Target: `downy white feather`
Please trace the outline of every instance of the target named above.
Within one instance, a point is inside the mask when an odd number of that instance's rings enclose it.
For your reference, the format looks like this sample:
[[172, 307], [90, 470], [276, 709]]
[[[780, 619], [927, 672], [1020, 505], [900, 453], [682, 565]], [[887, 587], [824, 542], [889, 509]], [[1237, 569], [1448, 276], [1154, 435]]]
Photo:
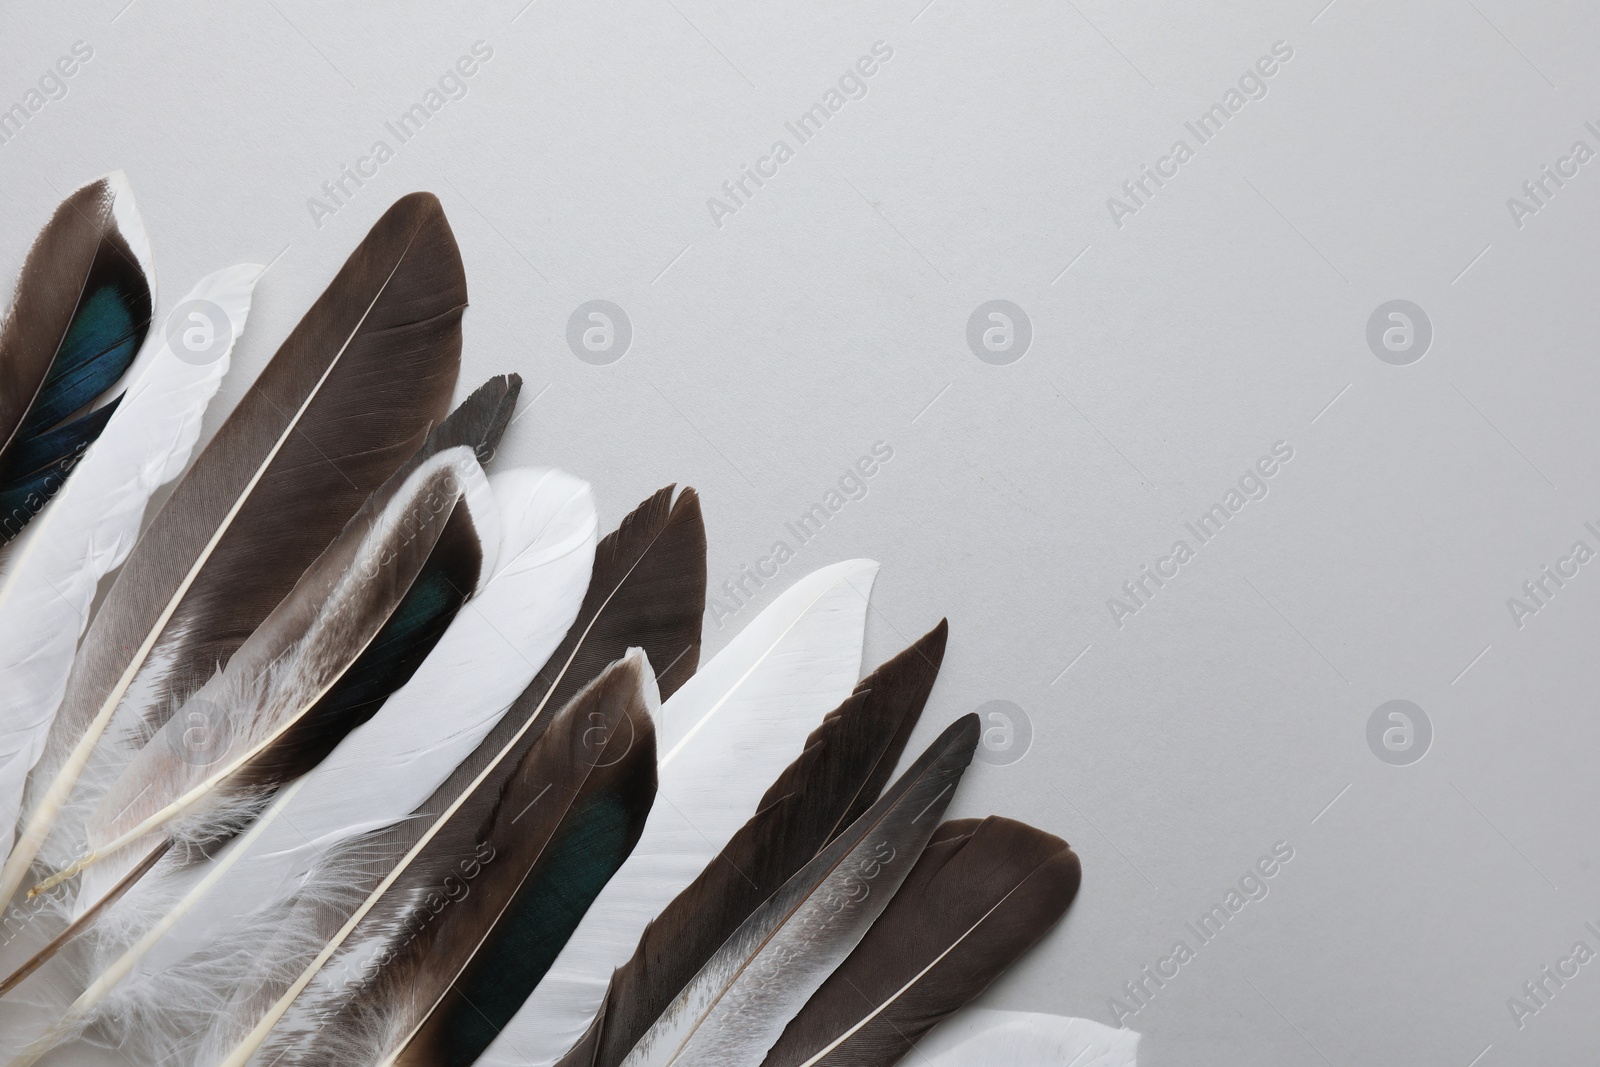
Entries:
[[[260, 266], [242, 264], [203, 278], [183, 301], [205, 300], [221, 308], [228, 317], [232, 335], [207, 362], [191, 362], [174, 352], [169, 337], [157, 326], [128, 373], [129, 384], [119, 407], [58, 494], [15, 543], [0, 593], [0, 694], [0, 824], [8, 853], [27, 775], [40, 754], [67, 682], [78, 638], [83, 634], [99, 582], [123, 562], [137, 537], [146, 506], [157, 489], [182, 473], [198, 438], [203, 415], [229, 365], [232, 345], [244, 327]], [[128, 198], [118, 194], [116, 216], [137, 253], [133, 229], [138, 217]]]
[[646, 925], [713, 860], [750, 815], [773, 780], [802, 750], [807, 735], [853, 690], [860, 672], [867, 600], [879, 565], [871, 560], [852, 560], [815, 571], [787, 590], [663, 705], [660, 723], [661, 751], [657, 800], [634, 852], [596, 900], [539, 987], [479, 1061], [486, 1067], [544, 1067], [555, 1062], [576, 1042], [603, 1001], [612, 971], [631, 956]]

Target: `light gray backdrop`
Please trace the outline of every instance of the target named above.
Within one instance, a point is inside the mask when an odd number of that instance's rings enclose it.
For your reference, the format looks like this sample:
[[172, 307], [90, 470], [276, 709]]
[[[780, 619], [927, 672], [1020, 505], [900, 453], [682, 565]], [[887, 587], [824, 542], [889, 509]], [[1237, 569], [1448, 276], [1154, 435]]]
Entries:
[[[504, 460], [562, 465], [594, 482], [606, 528], [654, 488], [676, 480], [704, 493], [714, 592], [785, 540], [796, 554], [748, 605], [706, 617], [709, 655], [793, 578], [853, 555], [882, 560], [867, 648], [874, 664], [948, 614], [951, 652], [917, 744], [955, 716], [1000, 699], [1022, 710], [988, 722], [991, 752], [964, 784], [951, 815], [1011, 814], [1064, 835], [1083, 857], [1084, 887], [1068, 919], [983, 1002], [1112, 1020], [1120, 1001], [1152, 1067], [1580, 1062], [1599, 1036], [1600, 964], [1572, 960], [1575, 942], [1600, 951], [1595, 838], [1600, 567], [1571, 555], [1600, 526], [1594, 244], [1600, 236], [1600, 92], [1594, 8], [1576, 2], [974, 3], [969, 0], [747, 4], [700, 0], [334, 5], [300, 0], [0, 5], [0, 110], [18, 102], [81, 40], [93, 53], [0, 147], [0, 277], [13, 277], [36, 230], [67, 190], [114, 167], [129, 173], [155, 249], [165, 308], [203, 273], [236, 261], [272, 262], [216, 412], [226, 411], [377, 216], [403, 192], [436, 191], [456, 228], [472, 287], [463, 384], [514, 368], [528, 383]], [[624, 310], [632, 342], [609, 366], [579, 360], [567, 343], [569, 316], [595, 298]], [[879, 442], [893, 453], [806, 545], [786, 529]], [[1243, 895], [1226, 897], [1274, 846], [1293, 857]], [[1535, 602], [1521, 590], [1548, 565], [1578, 572]], [[1186, 526], [1216, 503], [1228, 520], [1204, 545]], [[1578, 971], [1533, 999], [1521, 988], [1546, 966]], [[1216, 904], [1229, 921], [1209, 943], [1188, 929]], [[817, 103], [828, 120], [805, 141], [786, 127]], [[972, 313], [991, 299], [1021, 308], [970, 331]], [[438, 102], [405, 143], [385, 124]], [[1291, 458], [1227, 498], [1276, 445]], [[759, 165], [770, 175], [731, 199], [721, 186]], [[471, 77], [439, 80], [481, 41]], [[1170, 575], [1129, 597], [1146, 564]], [[346, 165], [369, 175], [327, 198]], [[1219, 104], [1204, 144], [1190, 126]], [[1193, 558], [1163, 563], [1181, 538]]]

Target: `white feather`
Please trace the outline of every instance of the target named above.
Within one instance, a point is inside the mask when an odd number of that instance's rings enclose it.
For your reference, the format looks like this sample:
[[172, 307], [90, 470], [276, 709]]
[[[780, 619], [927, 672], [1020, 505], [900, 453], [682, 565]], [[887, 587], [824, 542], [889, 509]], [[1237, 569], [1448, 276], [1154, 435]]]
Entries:
[[[185, 875], [158, 868], [111, 911], [105, 926], [120, 933], [100, 954], [100, 971], [129, 974], [122, 987], [98, 989], [96, 1001], [79, 1006], [136, 1047], [169, 1048], [197, 1027], [182, 1006], [200, 1013], [226, 995], [228, 977], [248, 973], [250, 941], [275, 920], [312, 872], [333, 862], [340, 845], [405, 818], [473, 751], [561, 641], [579, 611], [591, 575], [598, 523], [588, 484], [555, 469], [518, 469], [492, 475], [488, 481], [498, 506], [502, 533], [499, 568], [479, 594], [467, 602], [418, 671], [370, 721], [351, 733], [322, 764], [262, 815], [249, 840], [235, 841], [212, 862]], [[132, 945], [142, 933], [165, 925], [165, 936]], [[239, 950], [231, 971], [225, 963], [231, 947]]]
[[[177, 357], [157, 324], [144, 350], [154, 354], [136, 361], [123, 402], [55, 498], [15, 544], [0, 599], [0, 761], [0, 823], [8, 853], [27, 774], [39, 756], [65, 688], [78, 638], [85, 628], [99, 581], [123, 563], [136, 538], [152, 493], [183, 471], [199, 435], [202, 418], [229, 364], [232, 339], [210, 363], [196, 364]], [[236, 339], [244, 326], [260, 266], [243, 264], [207, 276], [188, 295], [185, 300], [209, 300], [225, 310]]]
[[630, 958], [647, 924], [700, 874], [755, 811], [760, 798], [786, 766], [801, 753], [806, 736], [851, 693], [859, 677], [867, 600], [879, 565], [857, 559], [815, 571], [785, 592], [663, 705], [658, 793], [642, 836], [628, 860], [600, 894], [540, 985], [479, 1061], [485, 1067], [544, 1067], [561, 1058], [583, 1033], [602, 1002], [613, 970]]
[[987, 1067], [994, 1064], [1025, 1065], [1029, 1067], [1135, 1067], [1139, 1033], [1125, 1029], [1118, 1029], [1084, 1019], [1039, 1013], [968, 1008], [935, 1028], [920, 1041], [906, 1062], [922, 1067]]

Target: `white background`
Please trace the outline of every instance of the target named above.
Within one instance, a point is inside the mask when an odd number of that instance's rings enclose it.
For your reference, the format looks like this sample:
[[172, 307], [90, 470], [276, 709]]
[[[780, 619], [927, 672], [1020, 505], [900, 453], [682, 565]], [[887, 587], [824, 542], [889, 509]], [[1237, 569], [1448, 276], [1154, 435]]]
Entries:
[[[1158, 959], [1279, 840], [1295, 858], [1132, 1018], [1149, 1067], [1578, 1063], [1600, 1039], [1600, 962], [1589, 964], [1519, 1030], [1506, 999], [1600, 923], [1595, 835], [1600, 563], [1590, 564], [1519, 630], [1505, 601], [1600, 521], [1594, 243], [1600, 235], [1600, 162], [1588, 165], [1519, 229], [1505, 202], [1600, 120], [1595, 10], [1579, 2], [1306, 0], [1296, 3], [727, 3], [716, 0], [340, 5], [291, 0], [108, 2], [0, 6], [0, 109], [11, 105], [80, 39], [95, 55], [0, 152], [0, 277], [14, 277], [33, 235], [67, 191], [115, 167], [129, 174], [154, 245], [164, 309], [204, 273], [235, 261], [272, 262], [215, 413], [224, 414], [378, 215], [406, 191], [436, 191], [463, 247], [471, 294], [462, 387], [513, 369], [528, 383], [501, 461], [561, 465], [595, 483], [605, 529], [660, 484], [692, 484], [705, 495], [713, 591], [784, 538], [799, 549], [778, 583], [853, 555], [882, 560], [867, 644], [873, 665], [948, 614], [951, 653], [914, 747], [988, 700], [1013, 700], [1032, 719], [1032, 750], [1012, 766], [975, 765], [950, 815], [1010, 814], [1063, 835], [1083, 857], [1084, 887], [1068, 918], [983, 1003], [1113, 1020], [1107, 1001]], [[1295, 457], [1148, 605], [1117, 627], [1106, 603], [1279, 440]], [[894, 57], [720, 229], [705, 204], [879, 40]], [[1119, 228], [1105, 202], [1174, 141], [1278, 40], [1294, 54], [1212, 141]], [[359, 157], [478, 40], [494, 51], [455, 99], [319, 227], [306, 202]], [[632, 349], [610, 367], [580, 363], [564, 341], [568, 314], [594, 297], [615, 301], [632, 319]], [[1416, 701], [1433, 722], [1432, 751], [1411, 767], [1380, 763], [1365, 740], [1372, 710], [1395, 697]], [[1367, 349], [1368, 314], [1396, 297], [1424, 307], [1435, 337], [1421, 362], [1392, 367]], [[1032, 349], [1008, 367], [979, 362], [964, 339], [972, 309], [996, 297], [1026, 309]], [[895, 454], [817, 538], [799, 547], [785, 529], [879, 440]], [[721, 629], [707, 616], [708, 656], [772, 597], [773, 583]]]

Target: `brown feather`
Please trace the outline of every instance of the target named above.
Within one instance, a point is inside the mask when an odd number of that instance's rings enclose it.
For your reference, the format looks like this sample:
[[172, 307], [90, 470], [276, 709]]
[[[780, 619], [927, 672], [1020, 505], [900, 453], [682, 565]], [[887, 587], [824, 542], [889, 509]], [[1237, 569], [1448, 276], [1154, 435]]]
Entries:
[[14, 436], [37, 395], [64, 339], [96, 260], [107, 254], [120, 257], [125, 267], [138, 271], [137, 261], [111, 215], [113, 196], [109, 181], [102, 179], [77, 190], [58, 207], [31, 247], [18, 280], [13, 302], [0, 332], [0, 457]]
[[886, 1067], [899, 1061], [925, 1032], [976, 997], [1059, 920], [1076, 896], [1081, 874], [1078, 858], [1062, 839], [1016, 821], [995, 817], [947, 822], [938, 829], [900, 890], [863, 940], [792, 1021], [767, 1056], [762, 1067], [794, 1067], [814, 1061], [821, 1067]]
[[460, 256], [441, 206], [432, 194], [411, 194], [385, 213], [285, 342], [181, 481], [131, 553], [87, 632], [30, 791], [29, 810], [36, 813], [0, 879], [0, 900], [14, 890], [50, 828], [77, 759], [103, 728], [105, 709], [141, 670], [148, 674], [141, 729], [147, 737], [245, 641], [364, 502], [414, 451], [447, 410], [459, 364], [466, 286]]
[[757, 811], [699, 876], [648, 925], [632, 958], [615, 972], [599, 1015], [579, 1044], [561, 1062], [561, 1067], [616, 1067], [702, 966], [760, 904], [873, 804], [893, 772], [932, 689], [945, 649], [948, 627], [945, 621], [860, 682], [854, 693], [808, 737], [803, 753], [783, 772], [761, 800]]

